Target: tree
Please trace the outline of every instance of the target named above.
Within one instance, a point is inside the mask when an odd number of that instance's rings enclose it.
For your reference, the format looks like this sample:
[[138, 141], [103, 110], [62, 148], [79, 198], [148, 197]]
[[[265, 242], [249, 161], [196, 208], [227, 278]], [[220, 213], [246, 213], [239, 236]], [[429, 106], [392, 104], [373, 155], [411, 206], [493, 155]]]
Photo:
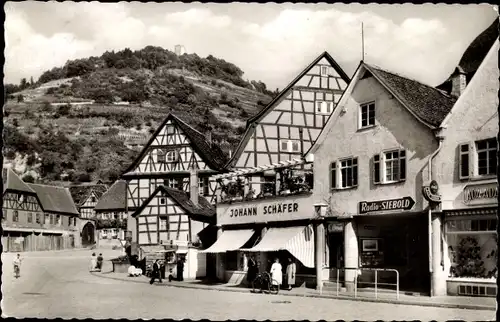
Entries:
[[35, 178], [30, 174], [26, 174], [22, 179], [24, 182], [29, 183], [33, 183], [35, 182]]
[[19, 103], [24, 101], [24, 96], [21, 94], [20, 93], [17, 97], [18, 104]]
[[34, 85], [34, 81], [32, 75], [30, 78], [30, 86], [33, 86]]
[[27, 88], [28, 87], [28, 83], [26, 78], [22, 78], [20, 84], [20, 88], [23, 89]]

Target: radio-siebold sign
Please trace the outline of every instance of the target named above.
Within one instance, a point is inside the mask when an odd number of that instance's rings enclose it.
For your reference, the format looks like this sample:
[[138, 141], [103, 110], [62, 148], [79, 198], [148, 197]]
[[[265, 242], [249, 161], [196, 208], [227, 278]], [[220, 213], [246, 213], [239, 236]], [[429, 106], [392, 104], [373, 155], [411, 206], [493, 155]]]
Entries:
[[359, 203], [359, 213], [362, 214], [373, 212], [389, 211], [402, 210], [409, 210], [415, 205], [415, 201], [410, 197], [406, 197], [397, 199], [378, 201], [373, 201], [371, 202], [363, 201]]
[[253, 222], [261, 222], [285, 220], [290, 220], [307, 218], [312, 216], [313, 209], [308, 209], [309, 202], [305, 200], [290, 200], [286, 201], [279, 201], [251, 204], [233, 205], [224, 210], [223, 209], [224, 206], [219, 206], [219, 208], [222, 212], [218, 219], [218, 223], [223, 224], [248, 223]]

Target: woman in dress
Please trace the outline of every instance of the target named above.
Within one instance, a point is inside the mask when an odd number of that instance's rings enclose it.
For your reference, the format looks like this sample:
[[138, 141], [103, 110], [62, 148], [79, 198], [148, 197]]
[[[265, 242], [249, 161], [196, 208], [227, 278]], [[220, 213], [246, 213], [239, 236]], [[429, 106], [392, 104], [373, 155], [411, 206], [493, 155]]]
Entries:
[[278, 258], [276, 258], [274, 263], [272, 264], [270, 272], [271, 273], [272, 283], [274, 286], [278, 286], [282, 284], [282, 267], [280, 263]]
[[96, 254], [94, 253], [92, 253], [92, 255], [90, 263], [89, 271], [91, 272], [95, 271], [97, 265]]
[[286, 270], [287, 282], [288, 290], [291, 290], [292, 288], [295, 284], [296, 264], [293, 262], [292, 258], [290, 258], [288, 259], [289, 263]]

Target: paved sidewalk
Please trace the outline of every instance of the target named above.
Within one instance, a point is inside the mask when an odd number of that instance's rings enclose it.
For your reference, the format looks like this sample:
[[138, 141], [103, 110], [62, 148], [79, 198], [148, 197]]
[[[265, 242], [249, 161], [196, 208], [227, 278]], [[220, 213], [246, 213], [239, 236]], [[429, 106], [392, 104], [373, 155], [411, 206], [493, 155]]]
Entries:
[[[327, 298], [357, 301], [385, 303], [408, 305], [469, 309], [484, 310], [496, 310], [496, 299], [483, 297], [445, 296], [435, 297], [415, 296], [400, 294], [398, 301], [395, 293], [381, 293], [376, 300], [374, 293], [368, 292], [358, 292], [357, 297], [344, 293], [340, 293], [337, 297], [336, 292], [322, 292], [321, 294], [316, 290], [303, 287], [290, 290], [280, 290], [279, 295], [289, 296]], [[167, 286], [183, 288], [205, 289], [249, 293], [253, 291], [249, 288], [234, 284], [216, 283], [211, 283], [200, 280], [188, 280], [181, 282], [176, 281], [168, 282], [167, 278], [162, 284], [154, 283], [158, 286]], [[126, 273], [114, 273], [106, 269], [104, 272], [92, 272], [91, 274], [101, 277], [130, 282], [141, 283], [149, 283], [149, 279], [145, 276], [135, 277], [128, 277]]]

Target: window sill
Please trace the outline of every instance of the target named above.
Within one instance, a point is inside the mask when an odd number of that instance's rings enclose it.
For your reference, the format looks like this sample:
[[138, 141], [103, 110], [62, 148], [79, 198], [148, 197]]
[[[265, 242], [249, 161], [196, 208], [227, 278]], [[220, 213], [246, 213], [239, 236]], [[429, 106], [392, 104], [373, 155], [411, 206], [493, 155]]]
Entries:
[[377, 125], [369, 125], [371, 126], [367, 126], [359, 128], [358, 128], [357, 132], [361, 132], [371, 130], [377, 127]]
[[479, 176], [480, 175], [466, 178], [461, 178], [460, 181], [463, 182], [468, 182], [472, 181], [473, 182], [478, 181], [482, 181], [491, 180], [492, 182], [492, 183], [497, 181], [497, 175], [487, 175]]
[[399, 181], [394, 181], [378, 183], [374, 183], [374, 185], [380, 186], [391, 185], [402, 183], [404, 183], [407, 181], [405, 180], [397, 180]]
[[330, 190], [331, 192], [338, 191], [353, 190], [358, 188], [358, 186], [351, 186], [353, 187], [337, 188], [330, 188]]

